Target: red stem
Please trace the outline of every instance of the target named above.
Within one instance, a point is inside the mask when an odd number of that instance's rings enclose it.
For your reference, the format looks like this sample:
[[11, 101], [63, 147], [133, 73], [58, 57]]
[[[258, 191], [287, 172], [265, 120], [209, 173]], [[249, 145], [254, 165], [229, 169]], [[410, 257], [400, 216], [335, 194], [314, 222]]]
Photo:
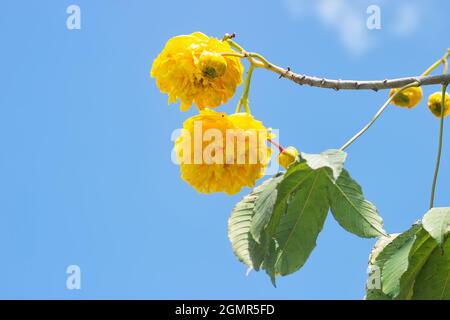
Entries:
[[272, 140], [273, 139], [268, 138], [267, 140], [272, 144], [278, 148], [280, 152], [282, 152], [286, 149], [283, 147], [279, 144]]

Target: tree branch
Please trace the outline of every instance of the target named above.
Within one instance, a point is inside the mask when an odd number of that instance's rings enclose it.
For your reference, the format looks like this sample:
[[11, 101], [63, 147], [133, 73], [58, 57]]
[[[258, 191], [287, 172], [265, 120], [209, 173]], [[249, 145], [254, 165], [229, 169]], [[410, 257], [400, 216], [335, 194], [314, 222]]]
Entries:
[[348, 80], [336, 80], [304, 75], [305, 74], [298, 74], [273, 64], [266, 64], [257, 60], [254, 64], [259, 67], [265, 68], [278, 74], [282, 77], [286, 78], [300, 85], [308, 85], [314, 87], [325, 88], [337, 90], [372, 90], [376, 91], [386, 89], [399, 88], [412, 83], [417, 82], [419, 86], [443, 84], [442, 85], [450, 83], [450, 74], [427, 76], [421, 76], [402, 78], [370, 81]]

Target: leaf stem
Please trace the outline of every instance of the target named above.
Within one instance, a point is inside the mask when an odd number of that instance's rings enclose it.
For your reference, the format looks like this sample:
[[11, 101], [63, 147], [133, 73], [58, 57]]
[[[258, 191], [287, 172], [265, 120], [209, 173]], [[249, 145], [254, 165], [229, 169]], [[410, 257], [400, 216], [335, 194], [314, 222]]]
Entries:
[[441, 112], [440, 121], [439, 140], [437, 158], [436, 162], [435, 169], [432, 186], [431, 190], [430, 203], [430, 209], [434, 207], [434, 202], [436, 185], [438, 176], [441, 156], [442, 150], [443, 139], [444, 121], [444, 109], [445, 103], [446, 91], [448, 84], [444, 84], [442, 87], [442, 101]]
[[417, 82], [413, 82], [402, 87], [386, 100], [386, 101], [380, 108], [368, 124], [367, 124], [357, 133], [340, 148], [340, 150], [344, 150], [349, 146], [363, 134], [370, 128], [384, 111], [394, 98], [404, 90], [410, 87], [414, 87], [419, 85], [419, 83]]

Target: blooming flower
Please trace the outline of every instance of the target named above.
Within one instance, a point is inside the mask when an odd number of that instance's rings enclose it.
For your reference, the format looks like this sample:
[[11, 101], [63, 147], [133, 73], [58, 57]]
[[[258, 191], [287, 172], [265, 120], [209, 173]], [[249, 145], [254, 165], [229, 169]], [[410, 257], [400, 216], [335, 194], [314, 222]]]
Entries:
[[254, 119], [250, 114], [240, 113], [229, 115], [204, 108], [199, 114], [187, 119], [184, 123], [182, 133], [175, 143], [175, 150], [181, 169], [181, 177], [188, 183], [201, 193], [224, 192], [228, 194], [235, 194], [244, 186], [251, 187], [255, 185], [256, 180], [263, 176], [271, 154], [271, 149], [267, 146], [266, 141], [269, 136], [268, 131], [260, 121]]
[[189, 35], [182, 35], [171, 38], [166, 44], [164, 48], [154, 61], [151, 70], [151, 76], [156, 78], [156, 83], [160, 91], [169, 94], [168, 103], [175, 103], [178, 99], [181, 101], [180, 110], [187, 111], [194, 102], [199, 110], [200, 109], [217, 107], [233, 96], [237, 86], [242, 83], [243, 67], [239, 57], [231, 56], [222, 54], [234, 52], [226, 41], [222, 41], [207, 36], [199, 32], [195, 32]]

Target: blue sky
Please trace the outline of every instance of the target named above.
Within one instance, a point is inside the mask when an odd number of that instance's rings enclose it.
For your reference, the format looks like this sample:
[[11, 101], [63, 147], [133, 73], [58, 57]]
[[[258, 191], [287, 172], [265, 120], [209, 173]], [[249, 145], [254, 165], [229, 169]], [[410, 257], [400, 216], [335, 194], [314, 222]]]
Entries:
[[[245, 267], [234, 258], [227, 236], [227, 221], [231, 208], [248, 190], [232, 197], [220, 194], [200, 195], [179, 178], [179, 168], [171, 162], [171, 132], [196, 111], [181, 113], [176, 105], [167, 107], [167, 97], [161, 94], [148, 74], [153, 60], [169, 37], [199, 31], [218, 38], [227, 32], [237, 32], [237, 41], [250, 50], [262, 53], [273, 62], [302, 73], [333, 78], [377, 79], [417, 75], [443, 54], [448, 47], [446, 17], [450, 4], [446, 1], [308, 1], [304, 0], [211, 2], [207, 1], [2, 1], [0, 34], [2, 41], [0, 83], [0, 298], [222, 298], [359, 299], [363, 297], [368, 255], [375, 240], [360, 239], [341, 229], [330, 215], [319, 238], [317, 247], [304, 267], [299, 272], [279, 280], [278, 288], [274, 289], [265, 274], [253, 272], [246, 276]], [[366, 196], [378, 206], [388, 232], [401, 232], [424, 214], [427, 208], [437, 144], [438, 122], [422, 103], [412, 111], [391, 107], [368, 133], [351, 147], [346, 165], [354, 178], [362, 184]], [[264, 70], [256, 70], [250, 96], [253, 114], [268, 126], [280, 129], [280, 142], [310, 153], [338, 147], [366, 123], [386, 98], [387, 92], [338, 92], [298, 86]], [[450, 177], [449, 150], [450, 130], [446, 130], [442, 164], [435, 205], [449, 205], [444, 189]], [[365, 27], [366, 9], [371, 3], [381, 6], [382, 28], [370, 31]], [[66, 290], [66, 267], [73, 264], [81, 266], [82, 290]], [[71, 3], [81, 7], [81, 30], [67, 30], [66, 9]], [[236, 96], [222, 111], [233, 112], [237, 100]], [[424, 88], [425, 96], [440, 88]]]

